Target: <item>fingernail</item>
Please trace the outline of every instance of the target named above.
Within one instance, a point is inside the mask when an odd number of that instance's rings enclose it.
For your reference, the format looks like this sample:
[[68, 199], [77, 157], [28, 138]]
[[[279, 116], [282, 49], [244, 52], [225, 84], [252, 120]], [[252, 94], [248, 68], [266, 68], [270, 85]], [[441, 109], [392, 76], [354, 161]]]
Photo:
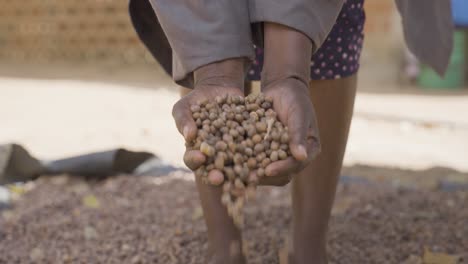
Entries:
[[188, 128], [187, 126], [183, 128], [183, 135], [186, 140], [188, 138], [189, 130], [189, 126]]
[[306, 159], [308, 155], [306, 149], [303, 145], [299, 145], [298, 148], [298, 154]]

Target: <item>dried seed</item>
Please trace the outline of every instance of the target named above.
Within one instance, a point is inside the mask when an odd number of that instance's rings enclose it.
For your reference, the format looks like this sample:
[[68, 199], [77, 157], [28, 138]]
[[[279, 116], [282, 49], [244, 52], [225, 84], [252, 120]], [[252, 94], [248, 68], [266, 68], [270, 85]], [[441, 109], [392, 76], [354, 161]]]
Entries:
[[258, 134], [256, 134], [252, 137], [252, 141], [256, 144], [260, 143], [262, 141], [262, 137]]
[[286, 144], [281, 144], [280, 147], [281, 150], [287, 151], [289, 148], [290, 147]]
[[265, 122], [257, 122], [256, 125], [256, 130], [261, 133], [262, 132], [266, 132], [267, 130], [267, 123]]
[[280, 144], [276, 141], [272, 141], [270, 145], [270, 149], [273, 150], [278, 150], [280, 148]]
[[259, 153], [264, 151], [264, 145], [260, 143], [258, 144], [256, 144], [254, 148], [254, 152], [257, 154], [259, 154]]
[[283, 133], [281, 137], [281, 143], [286, 144], [290, 143], [289, 142], [289, 137], [288, 133]]
[[200, 151], [207, 156], [210, 157], [214, 156], [215, 152], [215, 149], [206, 142], [202, 142], [200, 147]]
[[224, 164], [225, 160], [223, 156], [222, 155], [218, 155], [215, 160], [215, 161], [214, 165], [216, 169], [222, 170], [224, 168]]
[[227, 143], [233, 142], [233, 137], [229, 134], [223, 134], [223, 141]]
[[252, 169], [256, 168], [257, 164], [257, 162], [255, 158], [249, 158], [247, 162], [248, 167], [251, 169]]
[[266, 157], [266, 155], [263, 151], [262, 153], [257, 154], [256, 158], [258, 163], [261, 163], [263, 159], [267, 158]]
[[248, 156], [252, 156], [253, 154], [253, 150], [251, 148], [247, 147], [244, 149], [244, 154]]
[[229, 150], [233, 153], [234, 153], [236, 152], [237, 144], [233, 142], [229, 142], [228, 145]]
[[234, 166], [234, 170], [235, 174], [239, 175], [242, 174], [243, 167], [241, 165], [237, 164]]
[[268, 102], [263, 102], [261, 105], [262, 108], [267, 109], [271, 108], [272, 104]]
[[239, 136], [239, 132], [235, 129], [231, 129], [229, 132], [230, 135], [234, 138], [238, 137]]
[[233, 160], [235, 164], [242, 164], [244, 162], [244, 158], [243, 157], [240, 153], [235, 153], [237, 154], [234, 154]]
[[278, 154], [278, 152], [276, 151], [272, 151], [270, 155], [270, 160], [273, 162], [277, 161], [279, 159]]
[[287, 158], [287, 153], [285, 151], [280, 149], [279, 151], [278, 149], [278, 155], [279, 159], [283, 160]]
[[270, 135], [273, 141], [279, 141], [281, 136], [276, 130], [272, 130]]
[[262, 167], [265, 168], [271, 163], [271, 160], [268, 158], [264, 158], [266, 159], [263, 159], [262, 163]]
[[223, 141], [217, 141], [215, 145], [216, 150], [219, 151], [225, 151], [227, 148], [227, 144]]
[[234, 170], [230, 167], [225, 167], [224, 170], [225, 175], [228, 179], [232, 181], [233, 180], [235, 179], [235, 174]]

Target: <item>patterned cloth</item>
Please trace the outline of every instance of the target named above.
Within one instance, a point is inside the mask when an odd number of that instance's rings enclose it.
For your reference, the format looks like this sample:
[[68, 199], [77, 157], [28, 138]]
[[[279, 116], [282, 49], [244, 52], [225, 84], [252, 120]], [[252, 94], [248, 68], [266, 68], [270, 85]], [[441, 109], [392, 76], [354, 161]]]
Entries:
[[[359, 68], [359, 63], [363, 42], [363, 29], [365, 21], [365, 14], [363, 6], [364, 0], [345, 0], [344, 4], [335, 24], [332, 29], [323, 45], [313, 55], [311, 59], [311, 80], [337, 79], [347, 77], [356, 73]], [[256, 57], [247, 75], [247, 79], [252, 81], [260, 79], [263, 62], [263, 49], [255, 47]]]

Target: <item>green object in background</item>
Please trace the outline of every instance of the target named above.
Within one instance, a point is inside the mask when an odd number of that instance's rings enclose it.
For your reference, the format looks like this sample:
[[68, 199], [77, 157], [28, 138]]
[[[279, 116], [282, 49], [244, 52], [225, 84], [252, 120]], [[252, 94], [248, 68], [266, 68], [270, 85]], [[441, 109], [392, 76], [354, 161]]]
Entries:
[[441, 77], [431, 69], [427, 66], [423, 65], [421, 71], [420, 75], [418, 77], [418, 84], [424, 88], [441, 89], [453, 89], [462, 88], [464, 84], [465, 78], [465, 32], [460, 30], [455, 32], [454, 37], [454, 47], [446, 73], [444, 77]]

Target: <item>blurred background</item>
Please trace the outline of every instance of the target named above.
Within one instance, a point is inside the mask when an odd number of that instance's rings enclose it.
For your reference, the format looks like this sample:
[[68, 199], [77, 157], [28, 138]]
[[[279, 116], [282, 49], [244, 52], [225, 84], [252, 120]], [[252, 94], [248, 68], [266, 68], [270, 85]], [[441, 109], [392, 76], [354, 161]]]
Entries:
[[[185, 144], [176, 129], [171, 116], [171, 107], [179, 98], [177, 87], [158, 65], [139, 40], [131, 25], [125, 0], [39, 0], [17, 1], [0, 0], [0, 145], [14, 142], [24, 146], [37, 158], [48, 160], [120, 147], [154, 153], [164, 162], [178, 168], [183, 168], [182, 156]], [[341, 186], [357, 184], [356, 189], [340, 190], [337, 199], [336, 220], [338, 224], [362, 225], [345, 217], [346, 210], [357, 210], [362, 213], [376, 214], [372, 208], [385, 206], [380, 204], [369, 207], [373, 200], [394, 206], [388, 211], [448, 210], [449, 220], [438, 215], [420, 216], [436, 226], [435, 218], [456, 222], [452, 227], [461, 228], [461, 221], [468, 215], [459, 211], [457, 204], [467, 200], [463, 194], [468, 183], [468, 59], [468, 1], [453, 1], [455, 31], [452, 59], [444, 79], [415, 60], [405, 47], [398, 13], [393, 1], [366, 0], [365, 46], [362, 55], [357, 98]], [[52, 184], [47, 180], [19, 185], [0, 186], [0, 203], [7, 204], [1, 224], [8, 227], [3, 235], [0, 227], [0, 248], [5, 248], [0, 256], [0, 263], [10, 262], [1, 257], [9, 248], [11, 258], [36, 260], [62, 258], [64, 262], [78, 253], [59, 247], [53, 254], [43, 246], [23, 245], [21, 251], [9, 236], [35, 235], [52, 238], [44, 226], [27, 228], [20, 232], [18, 225], [29, 226], [28, 221], [47, 222], [47, 216], [31, 216], [30, 204], [37, 199], [47, 201], [37, 205], [37, 210], [47, 208], [49, 215], [61, 215], [64, 208], [84, 211], [115, 200], [106, 198], [106, 191], [127, 197], [130, 204], [146, 199], [179, 198], [173, 194], [167, 194], [154, 179], [136, 183], [127, 178], [116, 180], [119, 187], [103, 185], [92, 186], [80, 191], [73, 190], [56, 195], [65, 200], [63, 205], [45, 194], [66, 189], [63, 179]], [[404, 249], [394, 263], [411, 258], [415, 261], [437, 251], [447, 257], [467, 253], [468, 228], [426, 232], [448, 236], [439, 239], [423, 237]], [[80, 215], [88, 220], [75, 220], [74, 225], [84, 230], [84, 238], [99, 241], [99, 225], [88, 227], [97, 214], [107, 220], [122, 212], [124, 206], [113, 212], [88, 212]], [[136, 242], [129, 238], [129, 242], [116, 242], [120, 256], [124, 244], [131, 249], [124, 259], [145, 263], [147, 254], [136, 257], [140, 251], [131, 245]], [[143, 192], [150, 181], [155, 192], [159, 191], [165, 195], [135, 197], [133, 188]], [[124, 217], [125, 221], [134, 223], [138, 219], [157, 218], [153, 212], [146, 216], [138, 204], [132, 213], [144, 215], [139, 218]], [[158, 239], [155, 251], [176, 263], [183, 263], [177, 254], [175, 262], [168, 250], [159, 248]], [[196, 227], [180, 224], [179, 230], [185, 236], [191, 237], [187, 230], [204, 230], [199, 222]], [[200, 221], [198, 205], [193, 204], [187, 221]], [[106, 254], [93, 251], [90, 243], [80, 248], [90, 256]], [[369, 195], [365, 184], [376, 184], [388, 187], [376, 187], [375, 195]], [[367, 257], [373, 259], [386, 255], [374, 247]], [[402, 227], [400, 222], [392, 218], [389, 229]], [[175, 216], [163, 208], [169, 205], [159, 204], [156, 211]], [[352, 235], [340, 233], [348, 228], [331, 232], [338, 237]], [[365, 263], [358, 256], [348, 252], [357, 261], [347, 263]], [[391, 247], [395, 240], [389, 239], [382, 244]], [[418, 197], [435, 204], [420, 204]], [[402, 187], [412, 188], [410, 193], [400, 192]], [[285, 202], [276, 205], [276, 211], [286, 206]], [[397, 197], [405, 197], [409, 202], [398, 202]], [[339, 244], [333, 249], [342, 254], [338, 249], [347, 246]], [[184, 187], [180, 190], [194, 190], [190, 184]], [[134, 234], [131, 229], [118, 234]], [[155, 223], [169, 225], [166, 219]], [[456, 233], [463, 234], [465, 241], [457, 237]], [[385, 194], [383, 200], [376, 199], [381, 193]]]

